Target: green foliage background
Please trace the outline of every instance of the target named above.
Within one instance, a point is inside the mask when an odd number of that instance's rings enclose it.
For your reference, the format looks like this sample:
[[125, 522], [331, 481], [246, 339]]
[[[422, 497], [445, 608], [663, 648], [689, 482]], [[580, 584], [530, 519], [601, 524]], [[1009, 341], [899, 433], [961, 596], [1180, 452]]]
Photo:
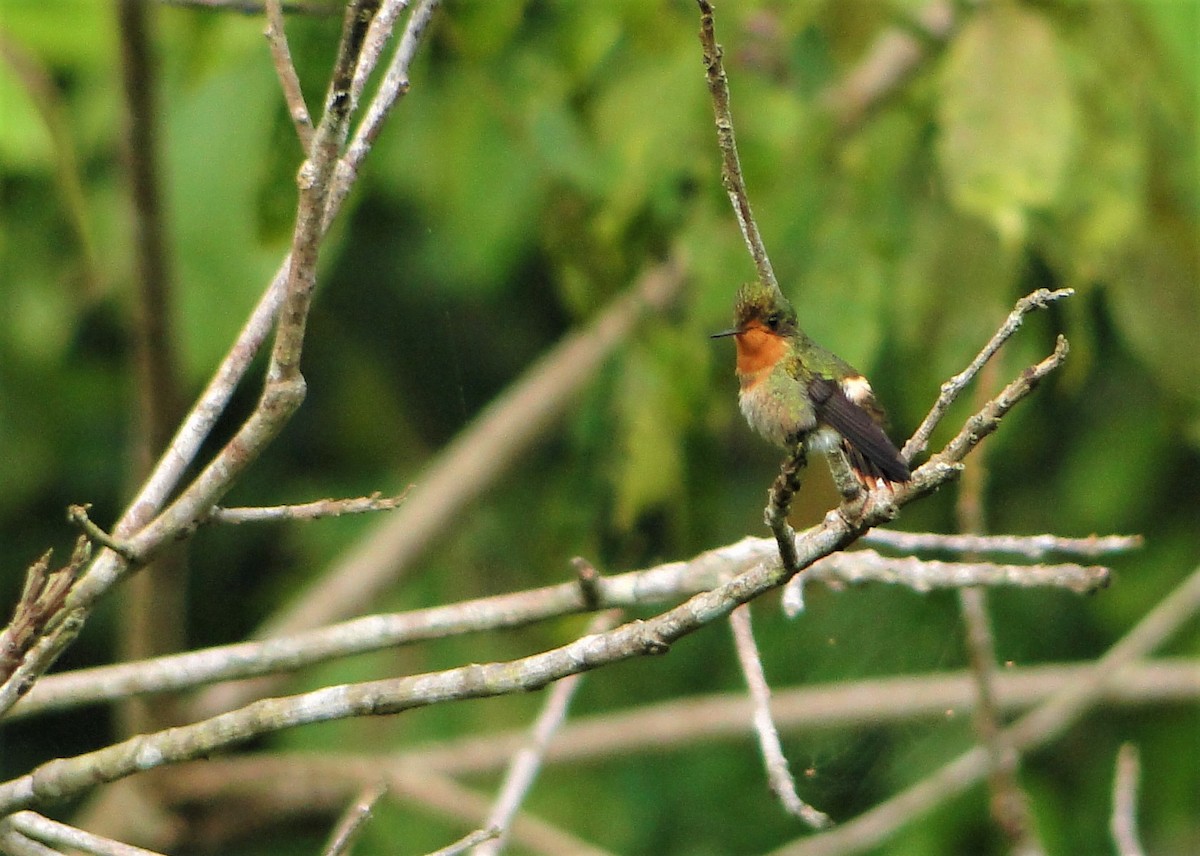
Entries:
[[[987, 524], [993, 532], [1145, 533], [1146, 550], [1117, 562], [1114, 586], [1094, 597], [997, 591], [991, 597], [1000, 657], [1021, 664], [1096, 658], [1197, 563], [1200, 464], [1200, 179], [1197, 173], [1200, 5], [1192, 0], [995, 2], [965, 13], [962, 28], [855, 130], [839, 130], [828, 96], [885, 30], [922, 6], [921, 1], [721, 3], [717, 20], [732, 85], [734, 117], [752, 201], [777, 273], [811, 333], [871, 376], [900, 438], [917, 425], [943, 380], [966, 364], [1019, 296], [1039, 286], [1076, 288], [1076, 297], [1031, 321], [1001, 358], [1000, 382], [1049, 351], [1059, 329], [1072, 341], [1069, 365], [985, 443]], [[439, 15], [402, 102], [327, 246], [305, 365], [311, 395], [297, 420], [230, 498], [236, 504], [268, 504], [400, 488], [540, 353], [675, 247], [687, 254], [689, 279], [679, 307], [647, 324], [532, 455], [476, 504], [377, 608], [404, 609], [564, 580], [577, 553], [617, 572], [763, 533], [760, 508], [777, 459], [739, 420], [730, 348], [705, 336], [727, 325], [733, 288], [754, 274], [724, 194], [690, 2], [452, 2]], [[130, 492], [132, 254], [114, 18], [107, 3], [3, 1], [2, 34], [50, 73], [56, 98], [33, 98], [11, 64], [0, 64], [0, 298], [0, 588], [11, 603], [26, 564], [47, 547], [70, 543], [63, 507], [88, 500], [102, 522], [115, 517]], [[198, 392], [287, 249], [299, 156], [256, 18], [169, 6], [158, 11], [166, 193], [184, 386]], [[767, 791], [756, 750], [744, 740], [548, 769], [532, 796], [531, 808], [618, 853], [759, 853], [799, 834]], [[1105, 710], [1027, 760], [1022, 775], [1053, 853], [1108, 853], [1108, 794], [1116, 746], [1131, 739], [1143, 750], [1142, 826], [1151, 853], [1200, 852], [1200, 720], [1194, 707]], [[789, 624], [766, 602], [755, 624], [776, 686], [961, 668], [965, 662], [953, 596], [866, 590], [811, 593], [808, 612]], [[207, 531], [194, 539], [188, 635], [195, 646], [238, 639], [318, 572], [371, 523], [348, 519], [303, 526]], [[969, 745], [970, 724], [957, 720], [787, 736], [786, 747], [809, 800], [842, 819], [864, 810]], [[584, 713], [742, 687], [727, 634], [715, 626], [657, 660], [591, 674], [575, 710]], [[273, 745], [371, 750], [528, 723], [540, 697], [488, 701], [281, 734]], [[515, 633], [406, 649], [297, 677], [296, 686], [512, 657], [568, 640], [583, 624], [566, 621]], [[1001, 853], [980, 788], [907, 830], [880, 853]], [[54, 717], [3, 732], [3, 773], [106, 742], [111, 724], [95, 715]], [[389, 807], [379, 812], [357, 853], [425, 852], [463, 831], [441, 820]], [[292, 19], [289, 34], [310, 102], [318, 104], [338, 27], [338, 16]], [[116, 609], [109, 603], [64, 660], [66, 667], [111, 661]], [[899, 528], [953, 530], [950, 491], [906, 510]], [[822, 468], [814, 468], [794, 520], [813, 523], [835, 499]], [[315, 825], [236, 852], [312, 852], [325, 827]], [[1197, 655], [1195, 626], [1168, 653]], [[253, 381], [232, 410], [243, 414], [257, 390]]]

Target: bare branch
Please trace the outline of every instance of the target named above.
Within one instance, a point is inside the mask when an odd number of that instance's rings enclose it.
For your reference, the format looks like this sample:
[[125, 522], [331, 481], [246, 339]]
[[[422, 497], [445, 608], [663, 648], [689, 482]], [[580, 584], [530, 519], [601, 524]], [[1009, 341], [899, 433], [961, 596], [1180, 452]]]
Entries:
[[[1015, 856], [1040, 856], [1045, 850], [1038, 838], [1028, 807], [1028, 799], [1018, 780], [1019, 756], [1001, 736], [1001, 721], [996, 694], [997, 668], [994, 636], [987, 608], [987, 592], [981, 588], [971, 587], [958, 590], [958, 594], [968, 660], [975, 685], [976, 699], [973, 721], [979, 742], [988, 750], [990, 767], [988, 781], [990, 794], [989, 807], [992, 816]], [[965, 470], [956, 504], [956, 515], [960, 531], [978, 534], [985, 528], [984, 496], [987, 471], [978, 457], [973, 466]], [[990, 363], [985, 369], [977, 395], [984, 398], [994, 386], [996, 363]]]
[[[498, 795], [486, 822], [487, 828], [499, 830], [499, 834], [475, 849], [475, 856], [493, 856], [500, 853], [506, 843], [509, 830], [522, 802], [532, 786], [541, 767], [547, 746], [565, 719], [568, 707], [579, 685], [583, 674], [574, 674], [555, 684], [530, 732], [526, 743], [513, 755]], [[620, 616], [616, 610], [596, 616], [589, 624], [587, 634], [601, 633], [611, 628]]]
[[1032, 559], [1040, 559], [1051, 553], [1058, 553], [1092, 558], [1139, 549], [1145, 544], [1141, 535], [1116, 535], [1102, 536], [1092, 535], [1085, 538], [1068, 538], [1049, 534], [1029, 535], [988, 535], [921, 533], [906, 532], [888, 529], [874, 529], [863, 536], [862, 542], [891, 548], [909, 553], [925, 551], [940, 551], [981, 554], [1010, 554]]
[[856, 550], [849, 553], [835, 554], [813, 565], [804, 575], [805, 581], [820, 581], [828, 584], [873, 582], [899, 584], [920, 592], [949, 588], [956, 589], [971, 586], [996, 586], [1065, 588], [1077, 593], [1086, 594], [1107, 586], [1110, 579], [1110, 569], [1099, 566], [1083, 566], [1072, 564], [1044, 565], [1012, 565], [983, 562], [944, 562], [906, 557], [895, 558], [882, 556], [872, 550]]
[[153, 851], [115, 841], [50, 819], [30, 811], [19, 811], [4, 819], [4, 824], [31, 839], [61, 848], [68, 848], [99, 856], [161, 856]]
[[0, 848], [10, 856], [64, 856], [61, 852], [34, 840], [0, 821]]
[[[1045, 702], [1002, 732], [1002, 736], [1017, 752], [1024, 752], [1051, 741], [1095, 703], [1119, 677], [1122, 669], [1151, 652], [1200, 610], [1200, 568], [1198, 568], [1115, 645]], [[863, 851], [879, 845], [898, 829], [917, 819], [942, 802], [960, 793], [987, 775], [989, 764], [987, 752], [981, 747], [975, 747], [909, 788], [832, 831], [817, 835], [777, 850], [774, 856], [842, 856]]]
[[268, 23], [264, 33], [268, 41], [275, 70], [294, 126], [302, 148], [306, 154], [310, 151], [314, 130], [297, 73], [292, 60], [284, 23], [283, 12], [280, 0], [265, 0], [264, 7]]
[[[141, 771], [211, 753], [276, 730], [345, 717], [393, 713], [455, 699], [478, 698], [537, 689], [571, 674], [636, 657], [665, 653], [674, 641], [728, 614], [733, 608], [783, 584], [788, 576], [776, 566], [759, 565], [725, 583], [647, 621], [639, 621], [516, 661], [466, 666], [426, 675], [330, 687], [296, 696], [266, 699], [197, 723], [134, 738], [85, 755], [52, 761], [17, 779], [0, 785], [0, 812], [27, 807], [49, 796], [60, 797]], [[851, 543], [863, 530], [882, 521], [882, 516], [870, 510], [852, 524], [836, 513], [828, 514], [823, 524], [806, 532], [799, 542], [801, 563], [805, 566]], [[950, 473], [933, 476], [928, 465], [918, 472], [914, 482], [931, 490]], [[918, 491], [906, 491], [908, 498], [919, 496]]]
[[330, 841], [323, 851], [323, 856], [343, 856], [348, 853], [354, 839], [362, 827], [369, 818], [375, 805], [387, 791], [386, 784], [380, 783], [363, 790], [347, 810], [333, 831]]
[[[10, 713], [18, 717], [148, 693], [179, 690], [217, 681], [237, 680], [294, 669], [340, 657], [435, 638], [521, 626], [542, 620], [595, 609], [660, 605], [706, 591], [757, 565], [773, 562], [779, 551], [775, 540], [748, 537], [732, 545], [709, 551], [686, 561], [596, 579], [593, 589], [569, 583], [404, 613], [372, 615], [289, 636], [202, 649], [151, 660], [90, 668], [50, 675], [41, 679]], [[919, 592], [972, 585], [1053, 586], [1084, 593], [1107, 583], [1108, 570], [1071, 565], [1025, 566], [923, 562], [914, 558], [887, 558], [868, 550], [836, 553], [817, 562], [789, 583], [789, 589], [816, 581], [835, 588], [872, 582], [907, 586]], [[222, 712], [216, 705], [207, 715]]]
[[[157, 782], [167, 803], [180, 808], [259, 793], [277, 794], [305, 782], [324, 784], [337, 781], [349, 796], [388, 774], [396, 794], [395, 777], [404, 770], [419, 793], [422, 780], [501, 772], [528, 739], [526, 729], [513, 729], [434, 742], [389, 753], [348, 753], [276, 752], [212, 758], [167, 770]], [[584, 763], [637, 753], [670, 751], [752, 736], [753, 705], [744, 692], [686, 698], [575, 719], [565, 724], [548, 747], [544, 763]], [[771, 716], [782, 731], [794, 734], [820, 729], [875, 728], [969, 714], [975, 699], [971, 676], [966, 672], [873, 679], [774, 690], [771, 701]], [[1200, 699], [1200, 666], [1192, 658], [1165, 658], [1126, 665], [1103, 690], [1096, 703], [1111, 707], [1193, 703]], [[1069, 683], [1089, 673], [1091, 663], [1046, 665], [1006, 669], [997, 676], [997, 699], [1003, 712], [1019, 712], [1046, 701]], [[460, 809], [452, 817], [484, 818], [488, 806], [480, 796], [476, 812], [463, 814], [463, 804], [446, 797]], [[298, 804], [312, 804], [312, 789], [292, 797]]]
[[1000, 394], [967, 421], [965, 425], [943, 450], [933, 457], [940, 462], [959, 462], [987, 436], [996, 430], [1001, 419], [1022, 399], [1031, 393], [1044, 378], [1063, 363], [1069, 350], [1067, 339], [1059, 335], [1054, 352], [1042, 361], [1025, 369], [1020, 376], [1005, 387]]
[[1117, 753], [1113, 790], [1113, 809], [1110, 824], [1110, 830], [1119, 856], [1145, 856], [1138, 834], [1137, 813], [1137, 800], [1140, 777], [1140, 762], [1137, 747], [1131, 743], [1124, 743]]
[[342, 499], [327, 498], [307, 503], [281, 506], [228, 508], [216, 507], [207, 515], [205, 522], [232, 524], [287, 521], [292, 520], [312, 520], [351, 514], [361, 514], [398, 508], [404, 502], [412, 485], [397, 496], [383, 497], [378, 491], [368, 496]]
[[456, 856], [469, 850], [473, 847], [482, 844], [499, 836], [500, 830], [494, 827], [476, 830], [451, 845], [428, 854], [428, 856]]
[[722, 62], [722, 50], [715, 38], [712, 5], [706, 0], [698, 0], [701, 17], [700, 38], [707, 81], [713, 105], [719, 147], [722, 157], [722, 181], [731, 202], [749, 252], [754, 262], [760, 283], [775, 292], [781, 292], [752, 212], [738, 156], [730, 107], [728, 83]]
[[1035, 309], [1044, 309], [1052, 302], [1074, 294], [1074, 289], [1061, 289], [1054, 291], [1039, 289], [1020, 300], [999, 329], [966, 369], [942, 384], [938, 398], [927, 416], [900, 452], [905, 461], [910, 461], [927, 448], [930, 437], [950, 406], [964, 389], [998, 350], [1021, 327], [1025, 316]]
[[770, 786], [787, 811], [814, 828], [823, 828], [831, 824], [829, 816], [804, 802], [798, 795], [770, 708], [771, 693], [753, 635], [749, 604], [743, 604], [731, 612], [729, 618], [739, 662], [746, 680], [753, 708], [753, 723], [766, 768]]

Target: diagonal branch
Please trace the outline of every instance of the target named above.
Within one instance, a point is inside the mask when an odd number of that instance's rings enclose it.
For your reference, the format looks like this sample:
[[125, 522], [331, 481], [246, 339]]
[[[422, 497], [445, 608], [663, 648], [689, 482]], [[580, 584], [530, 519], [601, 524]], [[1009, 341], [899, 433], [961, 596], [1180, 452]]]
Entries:
[[[1118, 680], [1124, 668], [1152, 652], [1200, 610], [1200, 568], [1196, 568], [1189, 577], [1164, 599], [1114, 646], [1044, 703], [1001, 732], [1001, 737], [1018, 752], [1028, 751], [1054, 739], [1090, 707]], [[836, 829], [779, 849], [773, 856], [845, 856], [879, 846], [898, 829], [919, 818], [944, 801], [966, 790], [986, 776], [990, 768], [987, 750], [977, 745], [919, 782]]]

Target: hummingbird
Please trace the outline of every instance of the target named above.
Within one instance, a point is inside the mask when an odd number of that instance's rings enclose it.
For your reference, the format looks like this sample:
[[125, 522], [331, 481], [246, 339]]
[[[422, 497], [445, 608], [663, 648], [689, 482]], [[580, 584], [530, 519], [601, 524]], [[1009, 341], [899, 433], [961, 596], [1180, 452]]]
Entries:
[[740, 408], [750, 426], [768, 441], [791, 450], [802, 444], [805, 451], [829, 453], [844, 452], [861, 485], [882, 487], [890, 482], [901, 483], [911, 480], [910, 468], [883, 429], [884, 416], [865, 377], [842, 359], [814, 342], [799, 326], [795, 310], [778, 289], [753, 281], [737, 290], [734, 328], [715, 334], [711, 338], [735, 337]]

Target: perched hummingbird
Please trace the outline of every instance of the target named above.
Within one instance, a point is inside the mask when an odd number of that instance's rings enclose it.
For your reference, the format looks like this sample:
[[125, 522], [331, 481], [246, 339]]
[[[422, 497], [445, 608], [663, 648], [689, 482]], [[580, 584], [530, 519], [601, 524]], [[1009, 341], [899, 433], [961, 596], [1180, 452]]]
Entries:
[[827, 453], [843, 449], [860, 482], [878, 487], [888, 482], [909, 482], [911, 471], [881, 426], [884, 416], [866, 379], [845, 361], [818, 345], [799, 328], [795, 310], [779, 291], [755, 282], [741, 286], [736, 296], [734, 329], [715, 334], [712, 338], [735, 337], [740, 408], [751, 427], [766, 439], [789, 450], [802, 442], [806, 450]]

